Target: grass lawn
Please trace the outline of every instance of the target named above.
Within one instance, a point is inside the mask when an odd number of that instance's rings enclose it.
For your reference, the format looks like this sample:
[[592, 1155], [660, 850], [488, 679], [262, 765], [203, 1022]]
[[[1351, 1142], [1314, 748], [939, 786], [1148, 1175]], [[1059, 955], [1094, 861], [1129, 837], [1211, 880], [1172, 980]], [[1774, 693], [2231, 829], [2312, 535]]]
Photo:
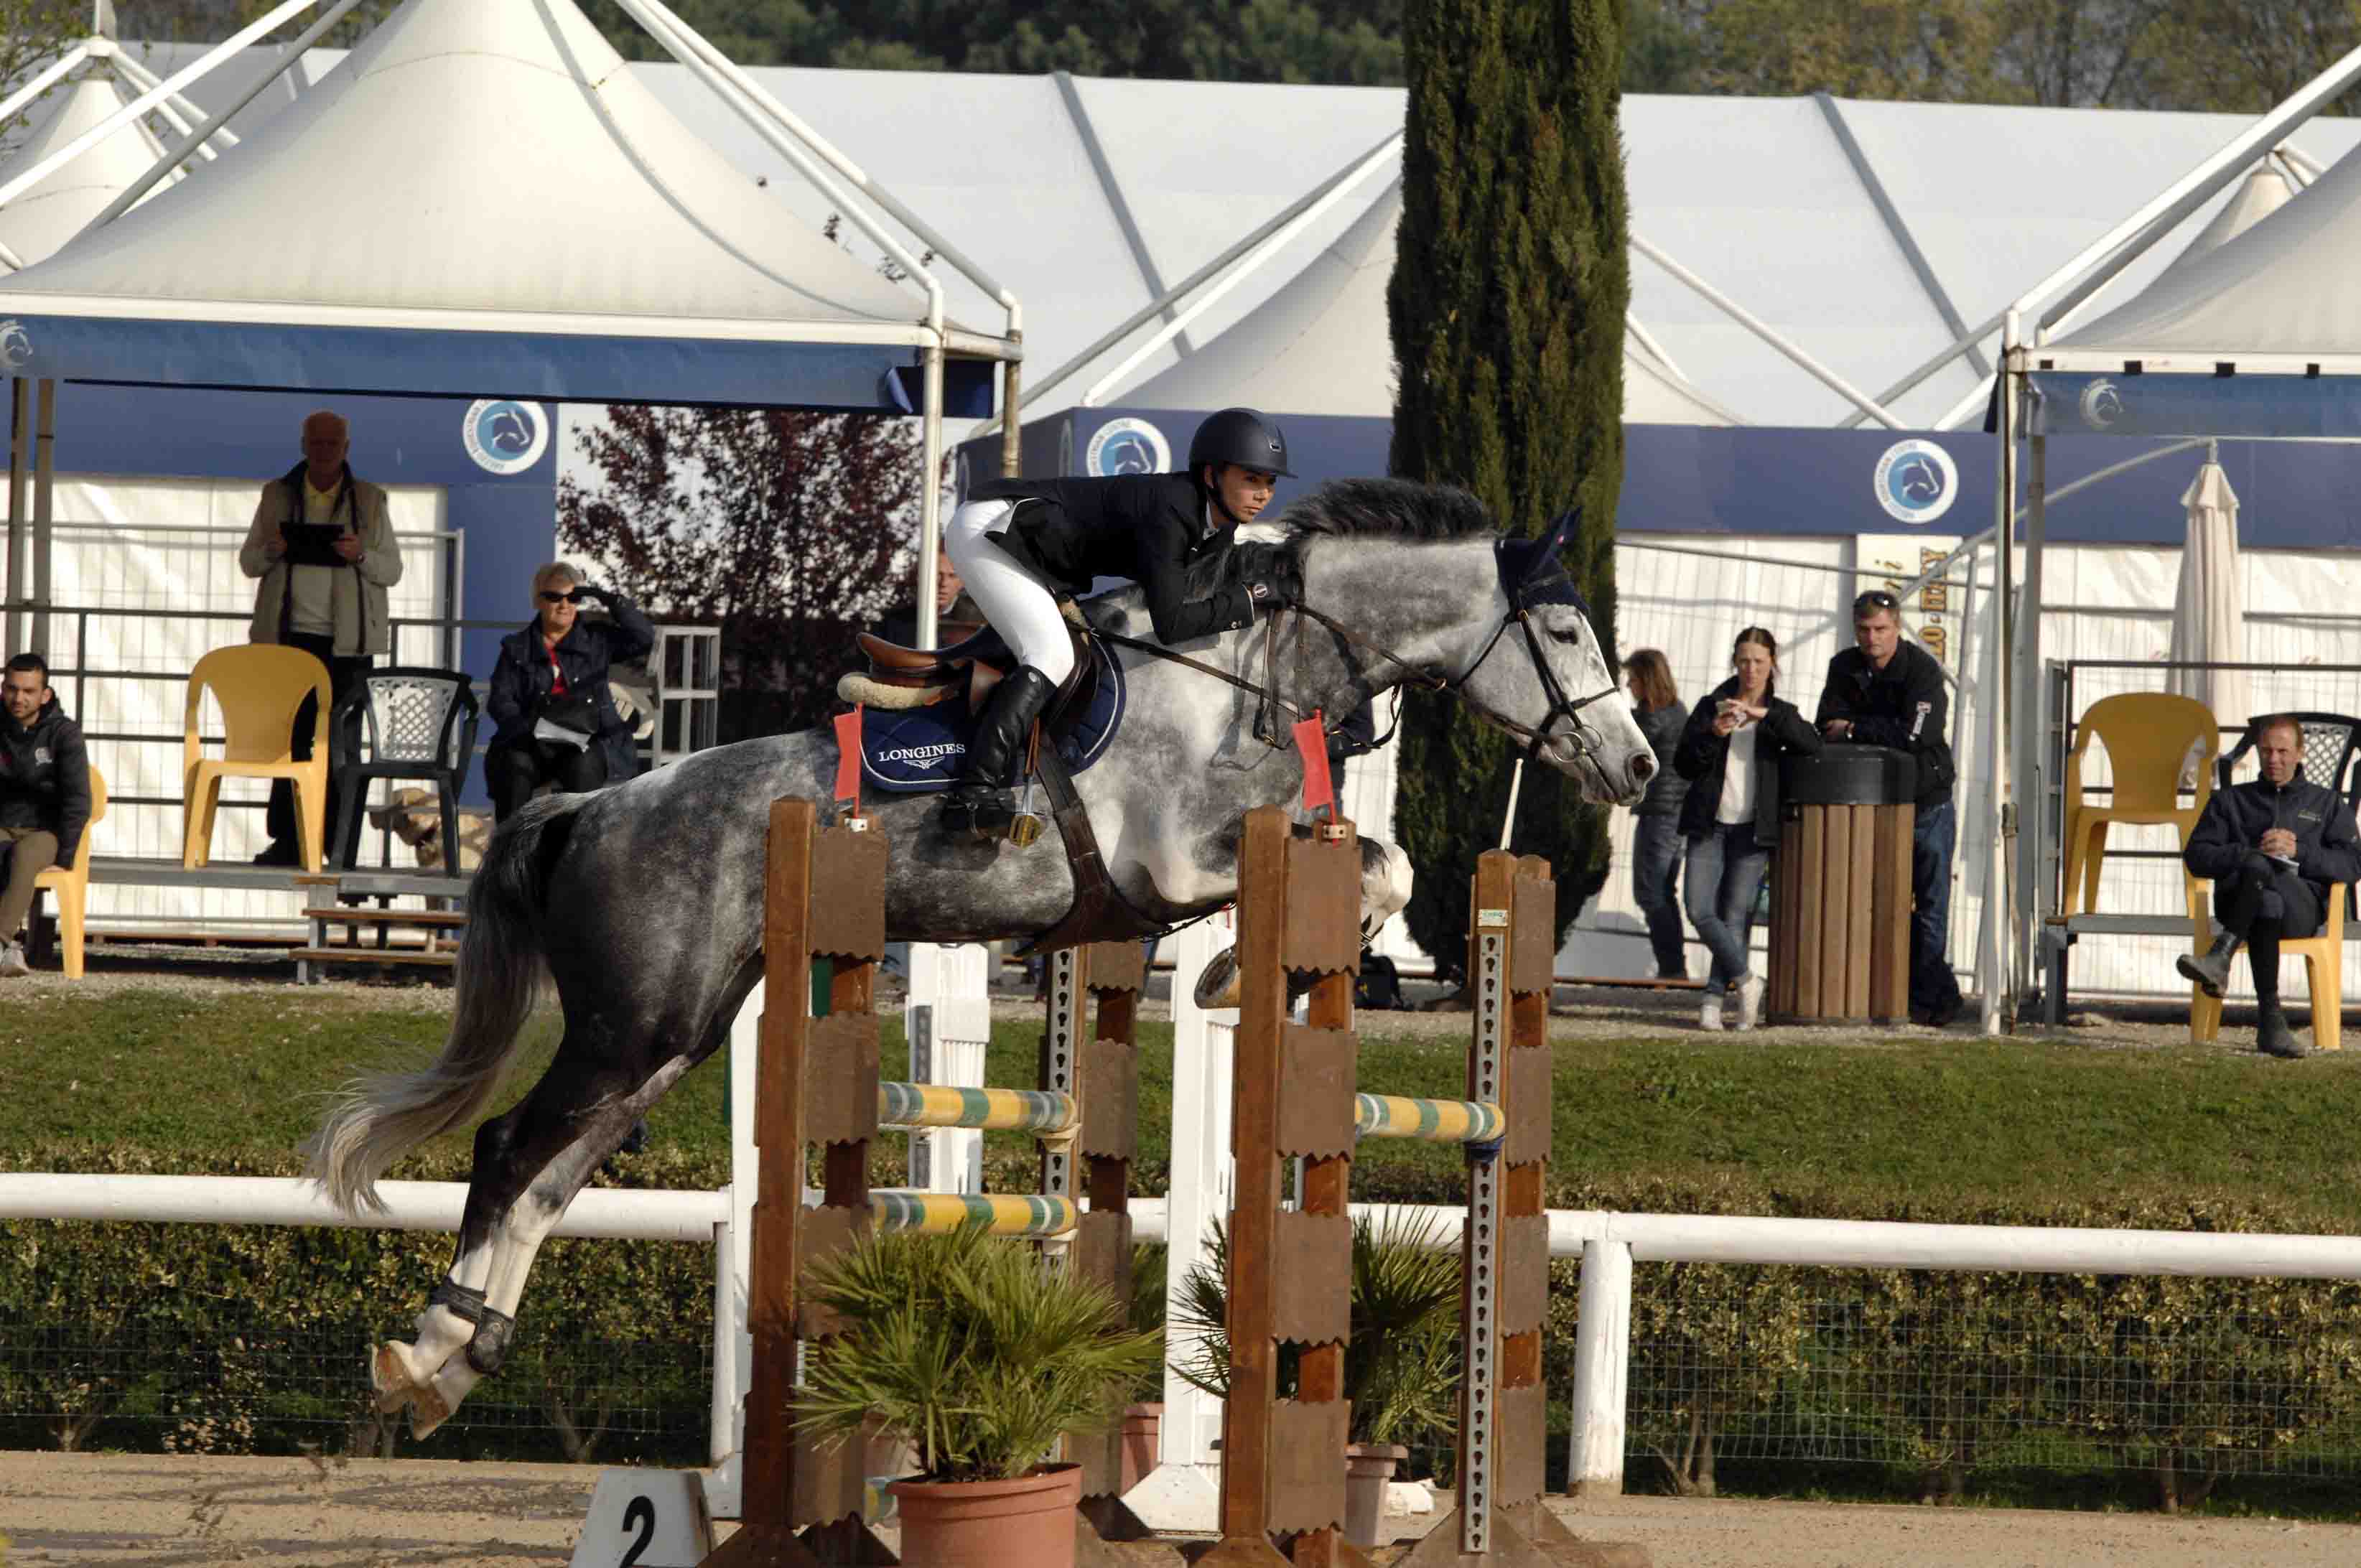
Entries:
[[[1562, 1039], [1556, 1043], [1555, 1174], [1618, 1190], [1656, 1179], [1686, 1187], [1741, 1176], [1769, 1190], [1829, 1194], [1861, 1217], [1905, 1216], [1922, 1201], [1950, 1210], [1970, 1197], [2014, 1208], [2064, 1198], [2211, 1196], [2299, 1209], [2323, 1228], [2361, 1230], [2361, 1197], [2345, 1179], [2361, 1112], [2361, 1066], [2333, 1058], [2295, 1065], [2193, 1048], [2121, 1050], [2048, 1041], [1856, 1037], [1785, 1043], [1695, 1035], [1642, 1039]], [[309, 1131], [322, 1094], [357, 1068], [423, 1062], [440, 1044], [444, 1018], [392, 992], [267, 986], [198, 993], [160, 986], [95, 993], [18, 992], [0, 1019], [0, 1158], [22, 1169], [26, 1152], [60, 1140], [279, 1160]], [[1388, 1014], [1363, 1014], [1361, 1080], [1389, 1092], [1457, 1095], [1465, 1074], [1461, 1039], [1388, 1035]], [[727, 1153], [724, 1075], [716, 1061], [684, 1079], [650, 1118], [659, 1139], [680, 1152]], [[1142, 1024], [1141, 1163], [1162, 1164], [1170, 1119], [1170, 1025]], [[1010, 1021], [995, 1027], [988, 1071], [995, 1084], [1030, 1084], [1039, 1025]], [[1364, 1168], [1451, 1168], [1454, 1150], [1376, 1141], [1361, 1150]], [[521, 1074], [535, 1073], [555, 1043], [554, 1014], [532, 1023]], [[887, 1021], [884, 1071], [895, 1076], [906, 1066], [897, 1021]], [[889, 1180], [900, 1159], [889, 1138], [875, 1179]], [[1024, 1149], [1019, 1135], [994, 1135], [998, 1147]]]

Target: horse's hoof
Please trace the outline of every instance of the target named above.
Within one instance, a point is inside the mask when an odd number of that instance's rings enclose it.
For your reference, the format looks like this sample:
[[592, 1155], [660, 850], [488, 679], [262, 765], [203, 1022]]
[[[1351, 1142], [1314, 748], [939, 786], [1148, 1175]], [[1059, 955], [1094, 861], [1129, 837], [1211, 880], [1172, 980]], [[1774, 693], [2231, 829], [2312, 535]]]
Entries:
[[411, 1403], [411, 1425], [413, 1439], [422, 1440], [429, 1436], [450, 1418], [451, 1410], [448, 1402], [431, 1386], [415, 1389]]
[[407, 1355], [407, 1347], [396, 1342], [384, 1342], [378, 1347], [372, 1357], [370, 1376], [377, 1409], [381, 1413], [392, 1415], [412, 1401], [420, 1385], [412, 1371]]
[[1241, 1005], [1240, 977], [1235, 950], [1235, 947], [1217, 954], [1202, 970], [1194, 987], [1193, 997], [1197, 1007], [1206, 1010], [1235, 1009]]

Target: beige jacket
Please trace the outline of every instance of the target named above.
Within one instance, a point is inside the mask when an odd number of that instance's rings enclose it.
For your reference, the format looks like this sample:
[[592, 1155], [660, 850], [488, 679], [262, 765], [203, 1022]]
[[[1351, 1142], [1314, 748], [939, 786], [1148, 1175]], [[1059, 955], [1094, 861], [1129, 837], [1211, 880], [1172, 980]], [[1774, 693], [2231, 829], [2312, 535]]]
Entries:
[[[356, 478], [354, 488], [364, 554], [349, 570], [337, 570], [333, 578], [334, 651], [338, 656], [382, 655], [391, 651], [387, 589], [402, 576], [402, 561], [390, 527], [387, 492], [381, 488]], [[289, 589], [289, 565], [267, 554], [266, 542], [280, 533], [291, 507], [302, 504], [284, 477], [263, 487], [251, 526], [238, 555], [241, 571], [250, 578], [261, 578], [249, 634], [251, 642], [278, 643]]]

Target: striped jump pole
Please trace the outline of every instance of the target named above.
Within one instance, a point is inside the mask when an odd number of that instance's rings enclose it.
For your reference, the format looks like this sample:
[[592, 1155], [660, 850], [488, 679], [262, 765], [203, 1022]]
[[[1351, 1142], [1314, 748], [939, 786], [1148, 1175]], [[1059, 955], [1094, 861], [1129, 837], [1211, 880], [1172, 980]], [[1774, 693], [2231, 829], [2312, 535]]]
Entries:
[[895, 1129], [948, 1128], [1019, 1131], [1048, 1135], [1071, 1132], [1080, 1126], [1081, 1106], [1073, 1095], [1044, 1091], [884, 1081], [878, 1085], [878, 1118], [881, 1127]]
[[878, 1232], [942, 1235], [981, 1223], [993, 1236], [1039, 1239], [1066, 1236], [1076, 1231], [1080, 1213], [1070, 1200], [1036, 1196], [944, 1194], [912, 1191], [873, 1191], [868, 1196], [872, 1221]]
[[1487, 1144], [1499, 1141], [1507, 1122], [1499, 1105], [1480, 1102], [1358, 1093], [1356, 1097], [1356, 1134], [1363, 1138], [1389, 1138], [1446, 1144]]

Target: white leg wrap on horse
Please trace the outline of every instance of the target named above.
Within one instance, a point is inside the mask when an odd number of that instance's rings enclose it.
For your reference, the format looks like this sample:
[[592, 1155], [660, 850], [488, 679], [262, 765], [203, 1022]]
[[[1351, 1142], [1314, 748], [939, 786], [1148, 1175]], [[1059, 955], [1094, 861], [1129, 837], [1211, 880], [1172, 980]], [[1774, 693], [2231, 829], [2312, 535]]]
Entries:
[[944, 531], [944, 545], [970, 594], [1021, 662], [1039, 671], [1054, 684], [1061, 684], [1073, 670], [1073, 657], [1070, 629], [1058, 610], [1055, 592], [1048, 584], [998, 545], [993, 536], [1005, 530], [1012, 507], [1005, 499], [968, 502], [958, 509]]

